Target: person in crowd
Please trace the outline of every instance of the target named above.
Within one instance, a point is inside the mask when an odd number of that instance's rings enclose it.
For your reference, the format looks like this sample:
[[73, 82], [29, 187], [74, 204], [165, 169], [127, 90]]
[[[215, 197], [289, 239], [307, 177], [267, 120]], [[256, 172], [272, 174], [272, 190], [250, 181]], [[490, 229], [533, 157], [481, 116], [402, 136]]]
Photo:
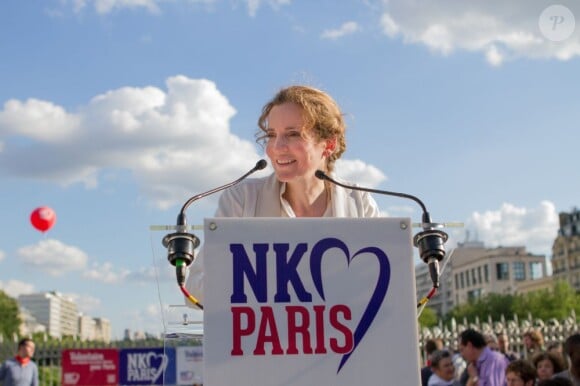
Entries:
[[32, 359], [35, 351], [35, 343], [30, 339], [24, 338], [19, 341], [17, 352], [14, 358], [7, 359], [0, 367], [0, 381], [3, 386], [39, 386], [38, 369], [35, 363]]
[[524, 359], [521, 359], [510, 362], [506, 369], [506, 380], [507, 386], [534, 386], [536, 381], [537, 374], [536, 369], [530, 361]]
[[510, 349], [509, 337], [508, 336], [505, 332], [502, 332], [497, 335], [498, 346], [499, 350], [508, 360], [510, 362], [515, 361], [513, 360], [519, 359], [519, 355], [515, 352], [511, 350]]
[[495, 351], [499, 351], [499, 347], [497, 337], [492, 333], [485, 333], [484, 336], [485, 341], [487, 346], [492, 350]]
[[564, 353], [563, 344], [559, 341], [558, 341], [550, 343], [546, 348], [546, 351], [550, 352], [554, 354], [560, 358], [564, 367], [563, 370], [567, 369], [568, 368], [568, 364], [567, 357]]
[[[380, 213], [377, 204], [370, 194], [356, 190], [342, 188], [316, 178], [315, 173], [319, 169], [327, 173], [332, 173], [336, 162], [346, 150], [345, 131], [345, 124], [341, 110], [332, 97], [325, 92], [309, 86], [296, 85], [281, 89], [264, 107], [258, 120], [259, 132], [258, 139], [264, 146], [274, 172], [269, 177], [248, 179], [224, 191], [219, 200], [216, 217], [378, 217]], [[199, 301], [203, 303], [203, 252], [190, 264], [186, 287]]]
[[524, 352], [522, 357], [531, 359], [534, 355], [544, 350], [544, 341], [542, 333], [536, 329], [531, 329], [523, 333]]
[[[457, 342], [454, 342], [452, 345], [453, 352], [452, 356], [452, 360], [455, 368], [455, 379], [460, 380], [461, 382], [462, 376], [466, 370], [467, 364], [461, 355]], [[465, 378], [464, 383], [459, 382], [462, 386], [466, 382], [467, 378]]]
[[484, 336], [479, 332], [473, 329], [467, 329], [460, 333], [458, 341], [461, 354], [468, 363], [467, 370], [468, 378], [466, 384], [468, 386], [505, 386], [505, 371], [509, 362], [504, 355], [496, 351], [493, 351], [487, 347]]
[[459, 381], [455, 379], [455, 368], [452, 360], [452, 356], [450, 352], [446, 350], [438, 350], [433, 353], [431, 357], [431, 362], [432, 374], [429, 378], [427, 386], [460, 386]]
[[425, 342], [426, 364], [421, 370], [421, 382], [422, 386], [427, 386], [429, 379], [433, 372], [432, 369], [432, 354], [439, 350], [443, 349], [443, 341], [440, 339], [429, 339]]
[[549, 352], [541, 352], [534, 356], [532, 361], [537, 371], [538, 375], [538, 380], [543, 380], [552, 378], [554, 374], [564, 371], [564, 366], [562, 361], [560, 357], [553, 353]]
[[555, 341], [557, 342], [553, 342], [547, 345], [546, 350], [546, 351], [558, 354], [563, 355], [563, 346], [561, 342], [559, 341]]
[[580, 386], [580, 333], [575, 333], [567, 338], [564, 345], [564, 352], [568, 357], [570, 365], [568, 369], [554, 375], [554, 378], [566, 378], [572, 381], [573, 386]]

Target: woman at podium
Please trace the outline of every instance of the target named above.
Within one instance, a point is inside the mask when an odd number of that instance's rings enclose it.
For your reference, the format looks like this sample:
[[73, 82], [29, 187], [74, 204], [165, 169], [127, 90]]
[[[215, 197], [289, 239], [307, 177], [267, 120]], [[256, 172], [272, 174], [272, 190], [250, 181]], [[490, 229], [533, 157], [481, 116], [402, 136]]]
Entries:
[[[356, 190], [342, 188], [316, 177], [314, 172], [321, 170], [328, 174], [332, 174], [336, 160], [340, 158], [346, 149], [345, 126], [342, 111], [330, 95], [316, 88], [300, 85], [294, 85], [280, 90], [263, 108], [258, 121], [258, 142], [262, 144], [274, 170], [270, 177], [247, 179], [228, 189], [221, 195], [215, 217], [379, 217], [379, 210], [376, 203], [369, 193]], [[203, 304], [203, 253], [200, 253], [195, 261], [190, 265], [186, 288]]]

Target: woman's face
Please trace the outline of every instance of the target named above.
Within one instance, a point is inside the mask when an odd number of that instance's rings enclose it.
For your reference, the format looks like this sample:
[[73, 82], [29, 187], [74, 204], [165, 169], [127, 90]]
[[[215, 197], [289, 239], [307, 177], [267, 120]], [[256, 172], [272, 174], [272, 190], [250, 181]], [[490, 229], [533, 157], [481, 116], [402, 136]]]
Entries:
[[540, 360], [537, 364], [537, 370], [539, 380], [550, 379], [554, 373], [554, 368], [552, 362], [548, 359], [542, 359], [544, 360]]
[[317, 169], [324, 170], [326, 159], [323, 154], [327, 146], [326, 141], [317, 141], [309, 135], [304, 135], [304, 121], [302, 108], [295, 103], [286, 103], [272, 107], [267, 118], [268, 125], [266, 135], [266, 153], [269, 158], [279, 180], [283, 182], [291, 182], [306, 178], [315, 178], [314, 174]]
[[451, 358], [443, 358], [441, 360], [436, 368], [433, 368], [434, 373], [438, 375], [437, 376], [446, 381], [449, 381], [453, 379], [455, 374], [455, 369]]
[[529, 349], [533, 347], [533, 342], [530, 336], [526, 335], [523, 338], [523, 342], [525, 346], [525, 347]]

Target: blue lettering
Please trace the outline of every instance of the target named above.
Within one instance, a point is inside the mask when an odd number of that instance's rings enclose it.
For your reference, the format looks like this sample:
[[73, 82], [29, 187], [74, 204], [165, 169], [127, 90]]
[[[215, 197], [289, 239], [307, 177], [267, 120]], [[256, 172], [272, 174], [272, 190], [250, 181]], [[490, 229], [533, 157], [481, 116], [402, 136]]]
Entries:
[[230, 299], [231, 303], [247, 303], [247, 298], [244, 287], [244, 276], [246, 277], [253, 291], [257, 301], [263, 303], [267, 301], [267, 252], [269, 248], [269, 244], [254, 244], [253, 248], [256, 258], [256, 266], [255, 271], [242, 244], [231, 244], [230, 249], [233, 260], [233, 293]]
[[289, 259], [287, 259], [289, 244], [279, 244], [275, 243], [273, 248], [276, 253], [276, 270], [277, 292], [274, 298], [274, 302], [290, 302], [290, 296], [288, 292], [288, 284], [291, 283], [295, 291], [298, 298], [301, 302], [312, 302], [312, 295], [306, 291], [298, 273], [297, 268], [300, 261], [307, 249], [307, 243], [299, 243]]

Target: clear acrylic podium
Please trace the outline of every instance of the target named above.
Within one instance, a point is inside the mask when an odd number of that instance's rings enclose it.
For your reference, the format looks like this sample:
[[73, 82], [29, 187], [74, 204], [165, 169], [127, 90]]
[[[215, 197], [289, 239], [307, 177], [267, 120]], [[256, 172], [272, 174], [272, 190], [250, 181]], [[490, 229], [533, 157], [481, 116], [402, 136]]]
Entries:
[[[150, 231], [151, 245], [153, 253], [153, 262], [161, 312], [161, 321], [163, 326], [162, 337], [166, 357], [176, 362], [174, 374], [163, 373], [163, 385], [171, 386], [176, 385], [203, 385], [203, 312], [194, 308], [187, 306], [186, 300], [176, 284], [175, 268], [167, 261], [167, 251], [160, 241], [166, 233], [175, 231], [175, 225], [150, 225]], [[201, 236], [204, 228], [200, 225], [189, 227], [189, 231]]]

